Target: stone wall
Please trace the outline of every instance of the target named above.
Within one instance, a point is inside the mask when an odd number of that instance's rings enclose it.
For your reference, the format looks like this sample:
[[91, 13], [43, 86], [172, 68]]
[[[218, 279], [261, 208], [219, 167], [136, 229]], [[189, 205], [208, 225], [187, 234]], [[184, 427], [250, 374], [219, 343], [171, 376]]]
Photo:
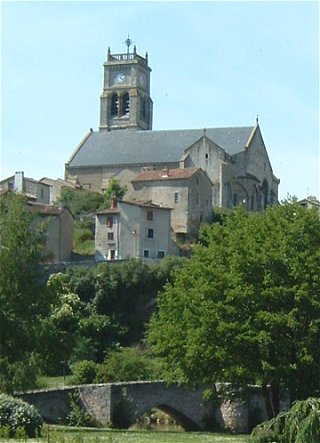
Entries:
[[[65, 419], [70, 411], [70, 394], [78, 394], [83, 407], [92, 417], [97, 424], [106, 427], [111, 425], [118, 428], [127, 428], [134, 424], [138, 418], [153, 408], [161, 409], [175, 419], [185, 430], [204, 430], [208, 429], [217, 431], [228, 430], [235, 433], [246, 433], [259, 423], [267, 419], [267, 415], [265, 409], [261, 391], [257, 386], [244, 391], [244, 396], [227, 399], [214, 403], [203, 400], [203, 389], [191, 390], [175, 385], [168, 386], [165, 382], [158, 382], [131, 382], [75, 386], [52, 390], [43, 390], [30, 392], [19, 395], [26, 401], [36, 406], [44, 419], [49, 422], [59, 423]], [[287, 400], [281, 404], [281, 410], [289, 410], [289, 404]], [[219, 393], [222, 385], [215, 385], [214, 389]]]

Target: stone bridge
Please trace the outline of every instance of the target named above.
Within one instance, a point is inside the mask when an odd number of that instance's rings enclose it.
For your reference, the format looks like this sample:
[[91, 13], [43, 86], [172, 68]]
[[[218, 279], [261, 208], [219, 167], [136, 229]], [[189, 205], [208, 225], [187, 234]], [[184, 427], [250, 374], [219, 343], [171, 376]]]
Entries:
[[[56, 423], [63, 422], [70, 412], [70, 394], [77, 395], [83, 409], [89, 413], [98, 426], [112, 426], [118, 428], [128, 428], [137, 421], [140, 416], [154, 408], [159, 409], [173, 417], [185, 430], [229, 429], [235, 432], [248, 432], [250, 409], [252, 413], [252, 400], [251, 407], [241, 401], [226, 401], [218, 406], [214, 406], [203, 399], [203, 389], [191, 390], [175, 385], [167, 385], [164, 381], [156, 382], [131, 382], [84, 385], [65, 387], [58, 389], [31, 391], [20, 395], [24, 400], [36, 406], [45, 421]], [[262, 413], [261, 420], [266, 417], [260, 396], [255, 395], [255, 404]]]

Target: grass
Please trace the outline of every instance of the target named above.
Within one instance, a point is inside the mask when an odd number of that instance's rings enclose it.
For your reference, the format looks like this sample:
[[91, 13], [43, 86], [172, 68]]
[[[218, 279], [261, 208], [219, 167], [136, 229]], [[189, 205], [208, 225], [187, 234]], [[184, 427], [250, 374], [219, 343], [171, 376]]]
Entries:
[[47, 437], [24, 440], [6, 440], [11, 442], [9, 443], [26, 441], [28, 443], [247, 443], [249, 436], [238, 435], [218, 434], [198, 432], [160, 432], [138, 431], [125, 431], [105, 429], [71, 428], [53, 426], [46, 430]]
[[74, 223], [73, 230], [73, 252], [82, 255], [86, 255], [90, 256], [95, 254], [95, 244], [94, 235], [92, 229], [92, 227], [89, 222], [78, 222], [80, 221]]
[[47, 389], [60, 388], [72, 384], [72, 378], [71, 374], [66, 376], [60, 376], [54, 377], [44, 376], [40, 376], [37, 381], [39, 390], [40, 389]]

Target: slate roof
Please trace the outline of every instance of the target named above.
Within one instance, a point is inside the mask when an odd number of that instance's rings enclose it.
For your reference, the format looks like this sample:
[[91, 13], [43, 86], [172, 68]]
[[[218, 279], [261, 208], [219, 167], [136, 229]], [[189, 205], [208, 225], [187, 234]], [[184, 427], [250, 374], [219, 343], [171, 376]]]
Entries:
[[[103, 130], [90, 132], [75, 151], [65, 166], [76, 167], [83, 167], [109, 165], [145, 164], [178, 162], [186, 149], [200, 139], [204, 134], [204, 130], [200, 129], [148, 131], [124, 129], [111, 131]], [[227, 128], [210, 128], [205, 130], [206, 136], [226, 151], [228, 155], [233, 155], [243, 151], [255, 127], [249, 127]]]

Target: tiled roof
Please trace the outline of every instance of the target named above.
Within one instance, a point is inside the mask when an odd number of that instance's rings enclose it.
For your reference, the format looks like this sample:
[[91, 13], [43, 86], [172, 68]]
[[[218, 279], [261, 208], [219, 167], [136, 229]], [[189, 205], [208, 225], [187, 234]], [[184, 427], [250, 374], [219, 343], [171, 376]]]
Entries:
[[28, 202], [28, 205], [32, 211], [38, 212], [42, 215], [58, 216], [62, 214], [66, 209], [57, 206], [42, 204], [30, 202]]
[[[145, 201], [136, 200], [132, 201], [124, 201], [122, 200], [117, 202], [120, 204], [122, 203], [141, 207], [159, 209], [170, 209], [172, 208], [162, 206], [154, 203], [151, 200]], [[120, 213], [120, 209], [117, 205], [117, 207], [104, 209], [97, 212], [97, 215], [110, 214], [116, 214]]]
[[[66, 166], [75, 167], [83, 167], [109, 165], [123, 165], [132, 164], [145, 165], [155, 163], [173, 163], [179, 161], [185, 150], [201, 138], [205, 134], [203, 129], [178, 130], [142, 131], [124, 129], [111, 131], [103, 130], [90, 132], [76, 150], [68, 161]], [[210, 128], [205, 130], [206, 136], [223, 149], [230, 155], [236, 154], [244, 150], [246, 145], [255, 127], [239, 127], [237, 128]]]
[[171, 169], [167, 168], [162, 170], [144, 171], [138, 174], [131, 182], [150, 181], [158, 181], [184, 179], [188, 179], [201, 169], [199, 168], [187, 168]]

